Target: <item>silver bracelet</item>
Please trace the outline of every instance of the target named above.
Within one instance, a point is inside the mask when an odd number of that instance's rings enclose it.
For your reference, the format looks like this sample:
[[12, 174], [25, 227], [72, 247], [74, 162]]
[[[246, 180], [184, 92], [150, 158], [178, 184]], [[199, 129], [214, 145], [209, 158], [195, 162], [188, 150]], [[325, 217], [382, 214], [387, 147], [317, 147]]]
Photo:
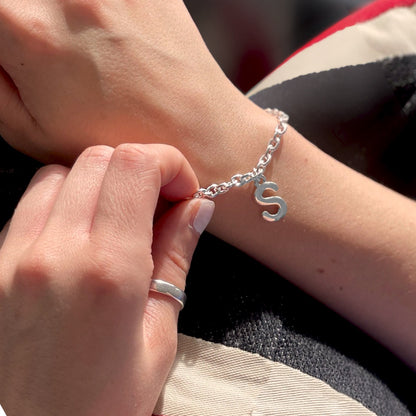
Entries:
[[289, 118], [287, 114], [277, 109], [266, 108], [265, 111], [277, 118], [278, 122], [273, 136], [268, 144], [265, 152], [260, 158], [258, 163], [251, 171], [244, 174], [237, 174], [231, 177], [230, 181], [211, 185], [206, 188], [201, 188], [192, 196], [195, 198], [208, 198], [212, 199], [219, 195], [227, 192], [235, 186], [240, 187], [253, 181], [256, 187], [255, 196], [257, 202], [261, 205], [271, 205], [277, 204], [279, 208], [278, 212], [274, 214], [265, 211], [261, 214], [265, 220], [273, 222], [282, 219], [287, 211], [287, 203], [279, 196], [264, 197], [263, 194], [267, 189], [278, 190], [278, 185], [274, 182], [267, 182], [264, 173], [266, 168], [270, 162], [273, 154], [277, 150], [283, 135], [287, 132]]

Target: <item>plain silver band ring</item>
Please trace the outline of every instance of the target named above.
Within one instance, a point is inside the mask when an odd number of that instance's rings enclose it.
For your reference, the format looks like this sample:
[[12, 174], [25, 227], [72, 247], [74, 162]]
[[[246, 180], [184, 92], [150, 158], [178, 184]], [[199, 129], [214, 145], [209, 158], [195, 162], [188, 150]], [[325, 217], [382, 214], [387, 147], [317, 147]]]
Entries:
[[150, 291], [156, 292], [170, 297], [177, 301], [181, 306], [181, 311], [185, 304], [186, 300], [186, 296], [185, 292], [180, 289], [176, 286], [170, 283], [163, 280], [157, 279], [152, 279], [150, 285]]

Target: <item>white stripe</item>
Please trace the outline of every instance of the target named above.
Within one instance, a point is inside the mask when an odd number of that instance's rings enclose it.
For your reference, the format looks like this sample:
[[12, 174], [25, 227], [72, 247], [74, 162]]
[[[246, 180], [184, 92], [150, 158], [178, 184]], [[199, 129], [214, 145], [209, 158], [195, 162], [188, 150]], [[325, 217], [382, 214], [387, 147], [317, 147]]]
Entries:
[[324, 382], [287, 366], [235, 348], [231, 348], [186, 336], [180, 334], [178, 352], [173, 368], [154, 412], [155, 415], [172, 416], [240, 416], [244, 415], [259, 416], [375, 416], [375, 414], [350, 397], [336, 391]]
[[1, 405], [0, 406], [0, 416], [7, 416], [3, 409]]
[[369, 21], [352, 26], [335, 33], [315, 44], [300, 52], [272, 73], [252, 89], [248, 94], [249, 96], [272, 86], [305, 74], [314, 73], [347, 66], [364, 64], [392, 57], [416, 54], [416, 5], [409, 7], [401, 7], [395, 8]]

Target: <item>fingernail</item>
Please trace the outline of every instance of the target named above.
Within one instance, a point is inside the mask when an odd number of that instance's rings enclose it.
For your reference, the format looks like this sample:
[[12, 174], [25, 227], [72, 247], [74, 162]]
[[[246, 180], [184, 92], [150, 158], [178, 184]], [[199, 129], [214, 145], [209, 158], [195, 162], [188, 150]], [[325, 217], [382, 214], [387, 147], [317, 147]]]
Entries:
[[215, 207], [215, 203], [213, 201], [206, 199], [201, 199], [200, 201], [198, 210], [193, 220], [192, 226], [197, 233], [202, 234], [204, 230], [205, 230], [211, 219], [213, 215]]

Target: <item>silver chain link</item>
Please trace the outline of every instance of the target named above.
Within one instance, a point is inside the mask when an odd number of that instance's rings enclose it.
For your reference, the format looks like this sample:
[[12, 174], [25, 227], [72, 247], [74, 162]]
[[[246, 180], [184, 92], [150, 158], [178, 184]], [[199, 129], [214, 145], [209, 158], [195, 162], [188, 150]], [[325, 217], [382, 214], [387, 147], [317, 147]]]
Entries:
[[288, 126], [289, 116], [285, 113], [277, 109], [272, 109], [268, 108], [264, 110], [277, 118], [278, 122], [273, 136], [267, 146], [265, 153], [260, 158], [256, 166], [251, 171], [244, 174], [237, 174], [231, 177], [230, 181], [223, 182], [219, 184], [213, 184], [205, 188], [200, 188], [193, 196], [193, 198], [208, 198], [212, 199], [219, 195], [226, 193], [235, 186], [240, 187], [250, 182], [254, 182], [258, 184], [265, 180], [264, 173], [272, 158], [273, 153], [276, 151], [280, 143], [282, 136], [286, 133]]

